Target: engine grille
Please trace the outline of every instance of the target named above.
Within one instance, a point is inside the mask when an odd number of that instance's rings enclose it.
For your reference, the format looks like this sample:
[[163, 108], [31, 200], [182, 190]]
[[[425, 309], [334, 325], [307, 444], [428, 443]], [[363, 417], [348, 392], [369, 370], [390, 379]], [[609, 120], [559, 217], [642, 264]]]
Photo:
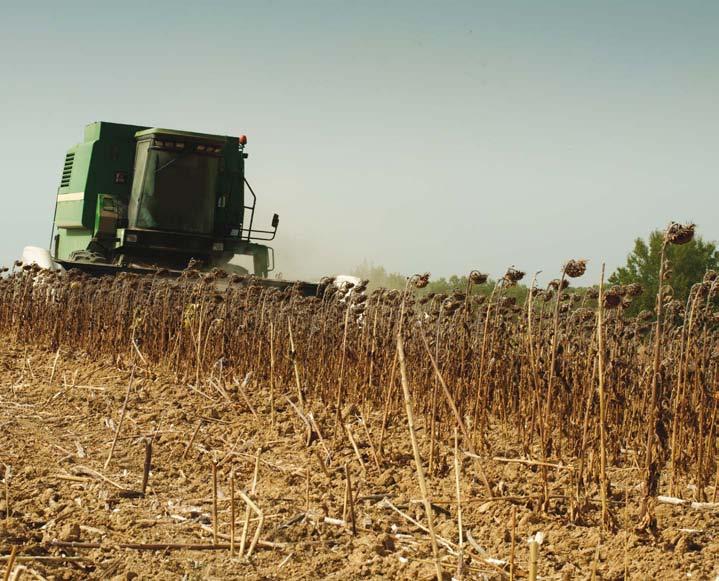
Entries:
[[61, 179], [60, 187], [69, 187], [74, 161], [75, 153], [70, 151], [66, 156]]

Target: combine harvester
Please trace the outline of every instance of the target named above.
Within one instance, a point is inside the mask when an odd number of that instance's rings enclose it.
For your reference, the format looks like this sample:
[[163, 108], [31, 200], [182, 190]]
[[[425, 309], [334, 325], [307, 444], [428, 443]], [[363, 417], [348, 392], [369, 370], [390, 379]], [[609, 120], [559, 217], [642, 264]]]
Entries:
[[[127, 272], [156, 274], [160, 269], [166, 276], [179, 276], [185, 268], [208, 270], [218, 268], [237, 275], [245, 281], [281, 289], [293, 286], [306, 295], [317, 294], [318, 284], [268, 279], [275, 266], [273, 248], [265, 244], [275, 238], [280, 217], [275, 213], [269, 230], [254, 228], [256, 196], [245, 176], [246, 136], [232, 137], [96, 121], [86, 127], [83, 142], [69, 149], [66, 155], [56, 202], [51, 249], [25, 247], [23, 261], [47, 268], [77, 269], [93, 275]], [[246, 267], [236, 263], [243, 258], [250, 264]]]

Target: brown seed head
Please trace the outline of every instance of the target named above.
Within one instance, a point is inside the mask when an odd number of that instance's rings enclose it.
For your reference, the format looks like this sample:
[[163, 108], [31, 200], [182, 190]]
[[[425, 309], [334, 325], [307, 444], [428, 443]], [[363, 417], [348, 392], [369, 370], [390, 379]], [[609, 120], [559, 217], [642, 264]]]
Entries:
[[416, 288], [424, 288], [428, 285], [431, 274], [427, 272], [423, 274], [416, 274], [411, 278]]
[[631, 283], [625, 286], [626, 291], [626, 295], [633, 298], [641, 295], [645, 291], [641, 284], [637, 283]]
[[604, 293], [603, 302], [604, 308], [608, 309], [612, 309], [616, 308], [620, 306], [622, 302], [622, 295], [618, 291], [618, 287], [614, 287], [609, 289]]
[[488, 275], [480, 272], [476, 270], [472, 270], [469, 275], [469, 281], [473, 284], [478, 285], [483, 284], [488, 280]]
[[685, 224], [684, 225], [674, 222], [672, 222], [667, 228], [665, 234], [665, 240], [671, 244], [680, 245], [690, 242], [694, 238], [695, 224], [691, 223]]
[[564, 267], [564, 271], [566, 275], [572, 278], [576, 278], [581, 276], [585, 273], [587, 260], [585, 259], [572, 259], [567, 262]]
[[506, 272], [503, 279], [508, 286], [512, 286], [521, 280], [525, 276], [524, 272], [519, 270], [512, 266]]

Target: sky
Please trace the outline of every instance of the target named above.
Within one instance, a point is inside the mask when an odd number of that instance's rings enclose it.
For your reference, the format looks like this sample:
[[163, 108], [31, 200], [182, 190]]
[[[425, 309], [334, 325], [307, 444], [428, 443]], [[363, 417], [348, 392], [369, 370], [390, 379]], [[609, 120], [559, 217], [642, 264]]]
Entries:
[[259, 196], [255, 224], [268, 224], [274, 211], [282, 217], [275, 246], [279, 271], [286, 277], [311, 279], [326, 274], [348, 273], [364, 261], [406, 274], [428, 271], [436, 277], [477, 269], [499, 277], [510, 264], [552, 279], [569, 257], [590, 259], [584, 283], [596, 283], [602, 261], [609, 272], [622, 264], [636, 239], [672, 221], [694, 221], [704, 239], [719, 240], [719, 188], [717, 178], [719, 142], [719, 2], [710, 1], [444, 1], [324, 1], [90, 2], [68, 0], [64, 2], [16, 2], [4, 7], [0, 21], [0, 166], [4, 188], [0, 201], [0, 263], [9, 264], [26, 245], [48, 246], [55, 199], [65, 151], [81, 140], [84, 125], [99, 120], [248, 137], [247, 177]]

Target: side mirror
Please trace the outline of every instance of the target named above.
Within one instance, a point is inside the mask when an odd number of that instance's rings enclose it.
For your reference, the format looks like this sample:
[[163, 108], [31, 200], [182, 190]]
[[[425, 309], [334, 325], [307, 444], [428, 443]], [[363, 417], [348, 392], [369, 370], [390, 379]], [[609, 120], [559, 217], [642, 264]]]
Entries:
[[275, 230], [278, 226], [279, 222], [279, 216], [276, 212], [273, 216], [271, 225]]

